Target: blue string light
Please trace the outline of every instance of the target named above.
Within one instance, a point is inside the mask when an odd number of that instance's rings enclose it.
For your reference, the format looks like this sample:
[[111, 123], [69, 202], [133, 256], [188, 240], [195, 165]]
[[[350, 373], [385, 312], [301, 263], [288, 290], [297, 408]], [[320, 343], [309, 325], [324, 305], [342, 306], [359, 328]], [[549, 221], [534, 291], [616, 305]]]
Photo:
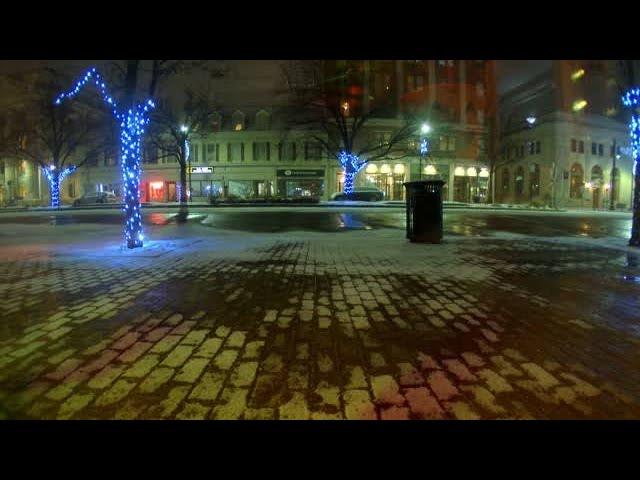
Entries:
[[59, 105], [65, 100], [75, 97], [92, 80], [105, 102], [112, 107], [112, 114], [119, 124], [120, 129], [121, 159], [121, 169], [123, 181], [125, 222], [124, 237], [127, 248], [133, 248], [142, 247], [144, 238], [142, 226], [142, 220], [140, 198], [141, 154], [141, 145], [146, 126], [149, 122], [149, 112], [156, 106], [151, 99], [125, 111], [119, 110], [116, 103], [110, 94], [101, 76], [95, 68], [90, 68], [72, 90], [61, 94], [55, 99], [55, 104]]
[[622, 101], [625, 106], [634, 109], [631, 116], [631, 120], [629, 125], [630, 133], [632, 155], [634, 162], [633, 173], [636, 174], [637, 165], [640, 160], [640, 116], [634, 111], [640, 104], [640, 89], [636, 88], [630, 90], [622, 97]]
[[49, 184], [50, 196], [50, 206], [53, 208], [58, 208], [60, 204], [60, 187], [65, 178], [76, 170], [77, 166], [72, 166], [65, 168], [62, 172], [58, 172], [56, 165], [51, 165], [48, 167], [42, 167], [42, 170]]
[[425, 138], [421, 140], [420, 147], [420, 154], [422, 155], [426, 155], [428, 152], [429, 147], [428, 142], [429, 141]]
[[344, 187], [343, 191], [348, 195], [353, 193], [355, 179], [357, 175], [367, 163], [366, 161], [361, 161], [358, 156], [344, 151], [341, 151], [338, 159], [341, 165], [344, 169]]

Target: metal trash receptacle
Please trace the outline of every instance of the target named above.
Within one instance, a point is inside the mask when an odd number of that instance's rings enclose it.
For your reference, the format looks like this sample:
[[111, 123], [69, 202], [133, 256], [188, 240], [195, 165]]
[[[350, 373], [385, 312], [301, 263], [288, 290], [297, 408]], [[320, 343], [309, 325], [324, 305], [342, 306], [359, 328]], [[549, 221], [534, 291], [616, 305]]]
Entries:
[[441, 243], [443, 236], [443, 211], [442, 188], [445, 182], [440, 180], [432, 181], [415, 181], [404, 183], [406, 190], [406, 236], [411, 242], [426, 243]]

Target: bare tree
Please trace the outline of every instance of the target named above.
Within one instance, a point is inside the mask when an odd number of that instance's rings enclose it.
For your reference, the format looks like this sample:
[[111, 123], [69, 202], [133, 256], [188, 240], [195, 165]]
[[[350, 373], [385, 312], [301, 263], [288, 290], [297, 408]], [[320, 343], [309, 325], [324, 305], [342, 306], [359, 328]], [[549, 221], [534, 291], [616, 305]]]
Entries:
[[152, 115], [151, 127], [148, 133], [147, 144], [158, 152], [158, 158], [173, 158], [177, 161], [180, 171], [180, 187], [179, 192], [180, 212], [178, 219], [182, 221], [186, 220], [188, 209], [187, 163], [189, 159], [189, 146], [192, 139], [204, 136], [210, 129], [212, 120], [217, 108], [215, 103], [209, 91], [197, 92], [189, 88], [185, 92], [184, 101], [179, 107], [169, 101], [160, 102]]
[[52, 100], [66, 82], [65, 74], [48, 67], [40, 73], [34, 83], [27, 82], [21, 85], [25, 100], [22, 106], [24, 123], [16, 126], [8, 136], [2, 139], [2, 149], [5, 154], [31, 161], [40, 167], [49, 184], [50, 194], [50, 206], [56, 208], [60, 207], [60, 187], [65, 178], [88, 161], [95, 158], [98, 154], [109, 150], [111, 146], [105, 143], [105, 125], [100, 116], [91, 105], [79, 103], [72, 105], [68, 104], [58, 107], [53, 104]]
[[283, 66], [283, 74], [290, 91], [293, 108], [287, 112], [288, 124], [293, 128], [304, 131], [307, 137], [317, 143], [328, 157], [335, 159], [344, 170], [344, 192], [348, 195], [352, 194], [356, 174], [372, 161], [393, 156], [397, 158], [407, 155], [407, 142], [415, 138], [417, 123], [409, 115], [402, 119], [395, 119], [387, 123], [396, 123], [394, 127], [382, 127], [378, 129], [388, 129], [388, 135], [377, 138], [369, 133], [372, 120], [382, 117], [383, 107], [369, 108], [365, 106], [360, 92], [352, 93], [351, 85], [362, 85], [364, 79], [361, 74], [348, 66], [339, 70], [329, 79], [324, 73], [323, 62], [308, 62], [291, 62]]

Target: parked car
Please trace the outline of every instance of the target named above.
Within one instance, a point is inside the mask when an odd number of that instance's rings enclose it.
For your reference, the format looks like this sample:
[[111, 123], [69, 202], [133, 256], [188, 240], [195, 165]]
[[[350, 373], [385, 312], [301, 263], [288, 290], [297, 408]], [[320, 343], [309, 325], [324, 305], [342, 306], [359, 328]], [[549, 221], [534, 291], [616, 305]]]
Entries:
[[354, 188], [354, 192], [351, 194], [347, 194], [343, 192], [337, 192], [332, 196], [332, 200], [341, 201], [347, 200], [360, 201], [382, 201], [384, 198], [384, 192], [376, 188], [372, 187], [362, 187], [360, 188]]
[[106, 204], [115, 203], [119, 203], [118, 197], [112, 192], [90, 192], [92, 193], [87, 193], [80, 198], [76, 199], [73, 203], [74, 207], [85, 205]]

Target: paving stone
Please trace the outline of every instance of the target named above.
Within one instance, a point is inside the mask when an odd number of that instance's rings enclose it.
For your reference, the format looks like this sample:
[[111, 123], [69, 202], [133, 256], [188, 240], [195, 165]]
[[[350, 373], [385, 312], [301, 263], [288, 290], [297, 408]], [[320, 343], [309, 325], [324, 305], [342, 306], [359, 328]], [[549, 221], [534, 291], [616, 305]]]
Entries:
[[218, 368], [222, 370], [229, 370], [232, 366], [236, 359], [238, 355], [238, 351], [230, 349], [223, 349], [214, 359], [214, 365]]
[[475, 402], [482, 408], [492, 413], [492, 414], [501, 415], [506, 413], [506, 411], [503, 407], [499, 405], [494, 395], [488, 390], [481, 386], [474, 385], [472, 386], [463, 386], [462, 389], [471, 393]]
[[223, 340], [219, 338], [211, 338], [204, 341], [200, 346], [194, 355], [194, 356], [198, 357], [213, 358], [217, 353], [223, 344]]
[[197, 403], [193, 402], [189, 402], [185, 404], [183, 409], [174, 417], [178, 420], [201, 420], [206, 419], [212, 407]]
[[406, 389], [404, 395], [406, 398], [411, 411], [414, 416], [420, 419], [439, 419], [445, 416], [444, 412], [436, 400], [424, 386], [419, 388], [410, 388]]
[[94, 398], [94, 394], [90, 393], [85, 394], [76, 394], [68, 398], [60, 407], [58, 412], [57, 419], [62, 420], [70, 419], [76, 414], [87, 406]]
[[209, 333], [209, 330], [193, 330], [188, 333], [184, 338], [181, 343], [181, 345], [190, 345], [197, 346], [201, 344], [205, 339]]
[[248, 387], [252, 384], [255, 379], [257, 371], [259, 365], [258, 362], [240, 362], [234, 369], [231, 373], [230, 382], [233, 386], [240, 387]]
[[148, 354], [143, 357], [135, 363], [127, 370], [123, 373], [123, 377], [141, 378], [145, 376], [158, 364], [159, 360], [159, 356], [154, 354]]
[[172, 350], [170, 354], [166, 357], [162, 363], [163, 366], [174, 368], [178, 368], [189, 358], [193, 351], [195, 347], [183, 345], [179, 345]]
[[89, 388], [96, 389], [103, 389], [107, 387], [112, 384], [114, 380], [122, 374], [126, 367], [123, 365], [114, 366], [116, 365], [109, 365], [95, 375], [87, 384]]
[[135, 387], [136, 383], [132, 381], [128, 381], [123, 379], [120, 379], [107, 390], [98, 397], [96, 401], [96, 406], [100, 407], [113, 404], [121, 400]]
[[205, 358], [193, 358], [184, 364], [182, 368], [174, 378], [175, 381], [180, 382], [184, 382], [191, 383], [195, 382], [209, 363], [209, 360]]
[[581, 379], [574, 375], [570, 373], [561, 373], [560, 376], [573, 384], [572, 387], [578, 395], [589, 397], [594, 397], [600, 395], [601, 390], [595, 387], [587, 381]]
[[410, 412], [408, 408], [393, 406], [381, 410], [381, 420], [409, 420], [409, 416]]
[[491, 362], [498, 368], [498, 373], [503, 376], [511, 376], [520, 377], [524, 374], [516, 368], [508, 361], [503, 356], [497, 355], [490, 357]]
[[458, 395], [459, 391], [447, 377], [443, 371], [432, 371], [427, 378], [428, 385], [440, 401], [448, 400]]
[[279, 418], [282, 420], [305, 420], [310, 418], [310, 414], [304, 394], [300, 392], [293, 392], [292, 398], [279, 408]]
[[454, 359], [448, 359], [441, 361], [450, 373], [451, 372], [458, 380], [465, 382], [472, 382], [477, 381], [477, 377], [471, 373], [467, 367], [463, 363], [458, 360]]
[[151, 372], [139, 386], [138, 388], [140, 392], [145, 393], [153, 393], [169, 381], [175, 372], [175, 370], [170, 368], [163, 367], [159, 367], [152, 370]]
[[180, 404], [185, 398], [189, 392], [191, 386], [177, 386], [170, 390], [166, 398], [157, 405], [152, 406], [149, 411], [149, 416], [152, 418], [166, 418], [172, 415], [176, 411]]
[[399, 387], [395, 380], [389, 375], [383, 375], [379, 376], [371, 377], [371, 384], [375, 401], [378, 404], [385, 405], [389, 404], [394, 405], [401, 406], [405, 403], [405, 399], [399, 392]]
[[226, 388], [223, 392], [220, 401], [222, 403], [214, 408], [211, 414], [211, 419], [226, 420], [235, 420], [240, 418], [243, 414], [246, 408], [248, 390], [239, 388]]
[[513, 387], [503, 377], [496, 373], [488, 369], [483, 369], [476, 374], [485, 381], [490, 391], [494, 393], [494, 394], [513, 391]]
[[453, 415], [456, 419], [461, 420], [479, 420], [480, 416], [476, 413], [468, 403], [460, 401], [458, 401], [448, 404], [447, 403], [447, 408]]
[[430, 356], [426, 355], [419, 351], [418, 356], [418, 360], [420, 363], [420, 368], [423, 370], [436, 370], [441, 369], [440, 365]]
[[559, 381], [540, 366], [534, 363], [523, 363], [520, 367], [524, 370], [542, 386], [542, 388], [547, 389], [551, 388], [559, 384]]
[[350, 420], [373, 420], [377, 419], [377, 416], [374, 404], [371, 401], [368, 391], [364, 390], [347, 390], [343, 393], [343, 397], [345, 412], [345, 417]]
[[368, 388], [368, 386], [365, 375], [364, 371], [362, 367], [356, 366], [346, 366], [347, 382], [345, 386], [346, 389], [364, 389]]
[[255, 409], [248, 408], [244, 410], [243, 418], [246, 420], [271, 420], [275, 419], [275, 410], [270, 408]]
[[223, 387], [224, 382], [226, 378], [226, 374], [219, 372], [206, 372], [201, 377], [191, 393], [190, 398], [198, 400], [209, 401], [214, 401], [218, 396]]
[[408, 363], [399, 363], [398, 367], [400, 371], [400, 377], [399, 382], [401, 386], [406, 387], [415, 386], [419, 386], [424, 385], [425, 381], [424, 377], [421, 374], [412, 364]]
[[153, 345], [152, 343], [139, 341], [134, 344], [126, 350], [118, 357], [118, 361], [125, 363], [130, 363], [134, 362], [143, 355], [146, 351], [150, 349]]
[[478, 368], [484, 366], [485, 364], [484, 360], [479, 356], [471, 352], [465, 352], [460, 356], [462, 356], [464, 360], [470, 367], [474, 368]]

